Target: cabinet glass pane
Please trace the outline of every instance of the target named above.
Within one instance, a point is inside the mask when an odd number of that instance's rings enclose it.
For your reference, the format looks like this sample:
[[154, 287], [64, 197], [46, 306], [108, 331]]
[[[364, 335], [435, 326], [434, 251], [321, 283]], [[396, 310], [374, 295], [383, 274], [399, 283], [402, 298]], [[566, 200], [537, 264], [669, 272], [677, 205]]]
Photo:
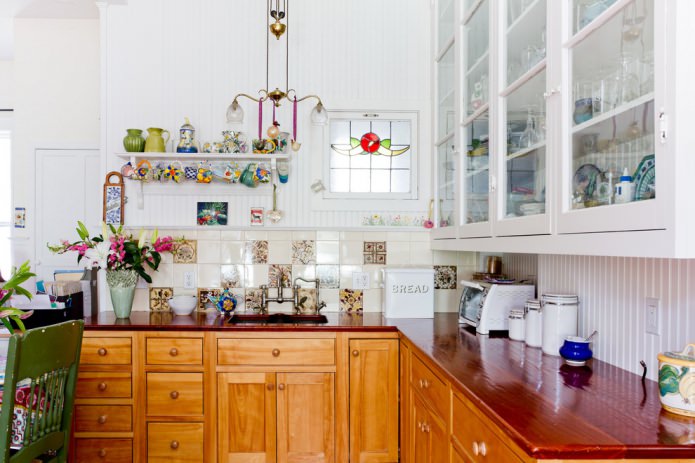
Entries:
[[572, 82], [573, 98], [571, 139], [572, 167], [568, 181], [573, 209], [650, 199], [656, 196], [655, 184], [654, 71], [653, 57], [654, 45], [654, 0], [635, 0], [572, 49]]
[[489, 4], [487, 0], [481, 3], [464, 27], [464, 33], [466, 48], [464, 70], [464, 87], [465, 91], [464, 98], [464, 105], [469, 116], [488, 102], [489, 94]]
[[506, 34], [507, 57], [506, 76], [506, 84], [509, 85], [533, 68], [545, 58], [546, 52], [546, 0], [507, 0], [507, 15], [509, 23]]
[[595, 19], [617, 0], [573, 0], [573, 31], [576, 33]]
[[547, 74], [543, 71], [533, 77], [508, 96], [507, 101], [507, 148], [505, 170], [505, 202], [504, 217], [541, 214], [545, 212], [546, 162], [546, 124], [545, 120], [546, 108], [543, 95]]
[[454, 0], [439, 0], [438, 5], [438, 50], [442, 50], [445, 46], [454, 36], [454, 21], [455, 17], [454, 10]]
[[455, 85], [454, 78], [454, 48], [452, 45], [449, 49], [437, 64], [438, 88], [437, 86], [438, 98], [438, 120], [437, 139], [441, 139], [453, 131], [455, 123], [455, 108], [454, 89]]
[[464, 185], [464, 223], [472, 223], [485, 222], [489, 220], [489, 160], [490, 156], [489, 149], [489, 116], [487, 111], [474, 120], [465, 128], [468, 147], [465, 164]]
[[437, 173], [437, 180], [438, 198], [439, 204], [437, 222], [440, 227], [447, 227], [455, 224], [456, 210], [455, 212], [456, 180], [456, 165], [454, 151], [453, 138], [438, 147], [437, 158], [438, 158]]

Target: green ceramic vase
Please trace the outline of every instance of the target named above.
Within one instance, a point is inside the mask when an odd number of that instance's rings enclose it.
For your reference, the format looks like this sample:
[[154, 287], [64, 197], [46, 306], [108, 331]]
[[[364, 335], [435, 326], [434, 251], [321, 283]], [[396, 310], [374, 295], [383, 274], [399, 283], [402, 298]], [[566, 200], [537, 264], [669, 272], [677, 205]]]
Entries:
[[110, 293], [113, 308], [116, 318], [128, 318], [131, 312], [138, 276], [136, 272], [132, 270], [109, 270], [106, 275]]
[[145, 145], [145, 140], [142, 134], [142, 130], [138, 129], [126, 129], [127, 133], [123, 140], [123, 144], [126, 152], [143, 152]]

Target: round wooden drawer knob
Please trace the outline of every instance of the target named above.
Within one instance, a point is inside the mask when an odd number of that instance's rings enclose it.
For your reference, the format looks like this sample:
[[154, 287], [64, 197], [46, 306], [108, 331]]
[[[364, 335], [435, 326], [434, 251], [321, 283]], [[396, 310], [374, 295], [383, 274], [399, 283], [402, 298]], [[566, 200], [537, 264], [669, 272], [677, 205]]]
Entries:
[[105, 458], [107, 454], [107, 453], [106, 449], [102, 448], [98, 450], [98, 456], [101, 458]]
[[104, 391], [107, 389], [107, 384], [103, 382], [102, 382], [98, 384], [98, 390], [103, 392]]
[[267, 383], [267, 390], [269, 391], [273, 391], [274, 389], [274, 385], [273, 383], [269, 383], [268, 385]]
[[275, 357], [279, 357], [280, 353], [280, 350], [276, 348], [272, 350], [272, 355]]
[[108, 352], [106, 348], [101, 347], [101, 348], [98, 349], [98, 355], [101, 356], [106, 356]]
[[174, 357], [178, 355], [178, 351], [177, 348], [173, 347], [175, 348], [171, 348], [169, 352], [170, 356]]
[[285, 384], [281, 383], [278, 385], [278, 389], [280, 390], [284, 390], [285, 388]]
[[106, 415], [102, 415], [100, 416], [99, 416], [97, 421], [98, 421], [99, 424], [105, 424], [107, 420], [107, 416]]
[[176, 399], [180, 396], [179, 395], [178, 391], [171, 391], [170, 393], [170, 397], [175, 400]]
[[354, 350], [353, 349], [352, 354], [354, 357], [358, 357], [359, 356], [359, 352], [358, 350]]
[[175, 450], [179, 448], [179, 442], [175, 440], [173, 441], [171, 441], [170, 446], [171, 449]]

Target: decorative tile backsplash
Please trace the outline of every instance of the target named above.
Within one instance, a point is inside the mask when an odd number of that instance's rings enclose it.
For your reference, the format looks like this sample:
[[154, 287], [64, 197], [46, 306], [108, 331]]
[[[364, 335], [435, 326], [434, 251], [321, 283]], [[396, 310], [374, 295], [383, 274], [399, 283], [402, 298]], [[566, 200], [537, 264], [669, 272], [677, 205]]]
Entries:
[[[164, 256], [158, 272], [153, 275], [154, 285], [150, 288], [140, 288], [136, 290], [135, 310], [160, 310], [168, 298], [150, 296], [150, 290], [171, 289], [174, 294], [190, 294], [198, 296], [200, 310], [212, 308], [206, 297], [218, 295], [223, 288], [230, 288], [238, 301], [238, 310], [254, 310], [261, 306], [261, 285], [268, 285], [271, 297], [276, 296], [278, 276], [283, 284], [285, 297], [290, 298], [290, 288], [297, 277], [320, 280], [319, 300], [327, 302], [324, 311], [352, 310], [382, 311], [383, 283], [382, 270], [387, 267], [435, 268], [435, 311], [456, 311], [460, 297], [457, 282], [470, 277], [477, 269], [477, 253], [431, 251], [429, 234], [425, 232], [391, 231], [340, 231], [324, 230], [282, 231], [258, 230], [258, 231], [164, 230], [159, 232], [186, 239], [178, 244], [176, 253]], [[353, 288], [353, 276], [354, 272], [365, 272], [369, 277], [368, 289]], [[193, 271], [197, 288], [183, 288], [184, 275]], [[292, 304], [288, 302], [283, 304], [270, 303], [270, 311], [292, 311]], [[298, 281], [300, 288], [313, 289], [314, 284]], [[309, 297], [314, 291], [303, 293]]]
[[169, 311], [170, 309], [168, 302], [169, 298], [173, 297], [173, 288], [169, 287], [149, 287], [149, 300], [150, 302], [149, 307], [151, 311]]

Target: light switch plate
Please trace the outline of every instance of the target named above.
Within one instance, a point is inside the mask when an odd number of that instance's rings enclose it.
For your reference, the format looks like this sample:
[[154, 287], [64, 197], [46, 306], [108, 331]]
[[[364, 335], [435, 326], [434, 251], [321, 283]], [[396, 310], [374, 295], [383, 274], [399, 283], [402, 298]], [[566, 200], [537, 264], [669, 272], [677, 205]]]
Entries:
[[353, 289], [369, 289], [370, 285], [370, 280], [369, 273], [365, 272], [353, 272]]

